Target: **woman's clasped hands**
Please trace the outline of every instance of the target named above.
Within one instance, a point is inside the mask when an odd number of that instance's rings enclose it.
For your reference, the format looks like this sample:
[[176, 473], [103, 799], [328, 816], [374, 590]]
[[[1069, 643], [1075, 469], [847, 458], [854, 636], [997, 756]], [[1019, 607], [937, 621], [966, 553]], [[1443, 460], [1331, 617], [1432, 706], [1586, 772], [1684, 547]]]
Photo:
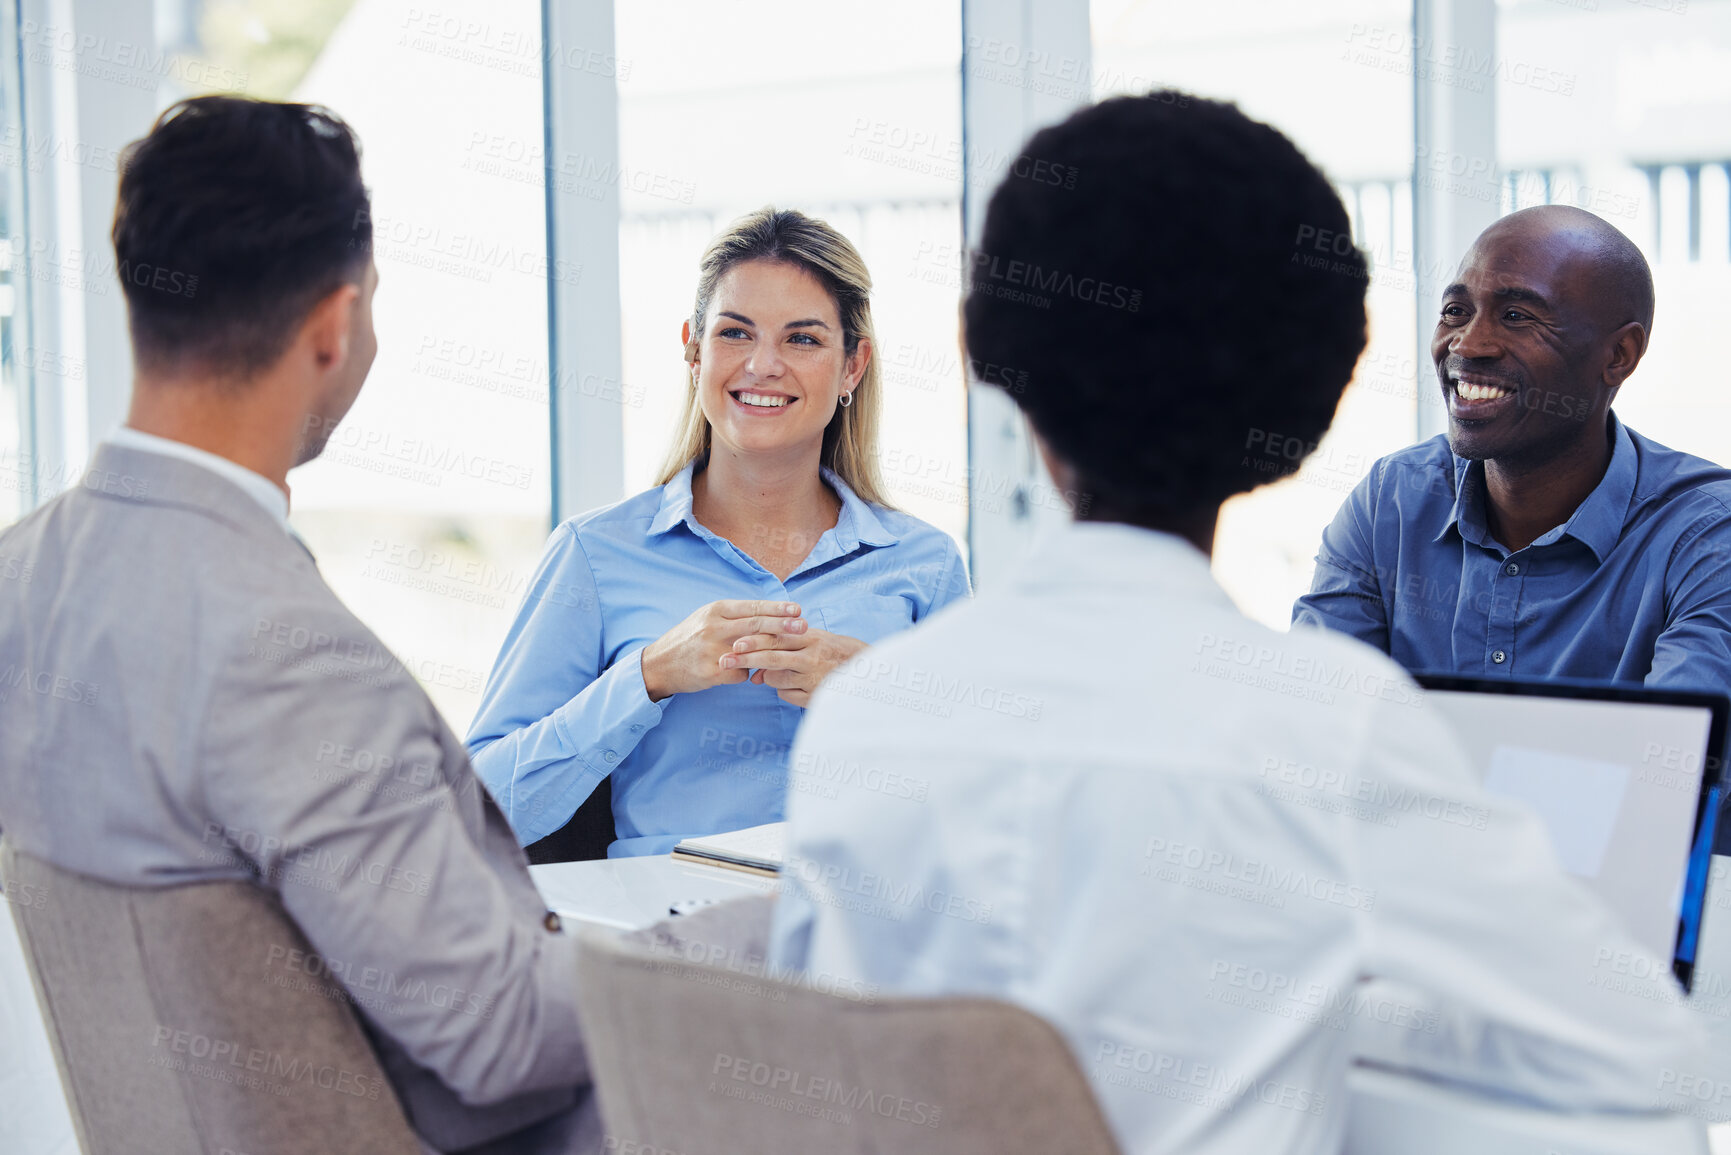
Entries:
[[721, 600], [704, 605], [644, 649], [642, 660], [644, 683], [651, 699], [658, 701], [677, 693], [696, 692], [713, 686], [748, 681], [773, 687], [784, 701], [803, 708], [824, 678], [868, 645], [859, 639], [810, 627], [797, 603], [750, 600]]

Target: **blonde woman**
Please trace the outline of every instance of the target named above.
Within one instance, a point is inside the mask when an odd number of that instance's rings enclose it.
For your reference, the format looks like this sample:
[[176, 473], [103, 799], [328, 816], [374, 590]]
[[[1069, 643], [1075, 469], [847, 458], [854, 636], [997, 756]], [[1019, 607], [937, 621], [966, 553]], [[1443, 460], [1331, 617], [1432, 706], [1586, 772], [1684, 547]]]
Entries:
[[666, 852], [681, 838], [772, 822], [782, 818], [788, 749], [812, 693], [827, 674], [874, 642], [916, 623], [969, 590], [958, 547], [944, 532], [888, 506], [876, 463], [880, 397], [866, 267], [854, 247], [827, 224], [797, 212], [765, 209], [739, 220], [711, 244], [701, 262], [695, 308], [682, 333], [690, 383], [678, 432], [657, 488], [559, 525], [493, 670], [467, 743], [474, 763], [525, 845], [559, 829], [605, 777], [613, 779], [614, 857]]

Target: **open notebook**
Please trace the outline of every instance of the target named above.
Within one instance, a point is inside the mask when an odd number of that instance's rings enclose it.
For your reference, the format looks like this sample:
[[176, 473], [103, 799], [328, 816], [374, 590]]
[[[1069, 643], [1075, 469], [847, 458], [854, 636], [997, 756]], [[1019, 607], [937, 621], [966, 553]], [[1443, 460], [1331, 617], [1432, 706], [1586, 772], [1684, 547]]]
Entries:
[[786, 822], [778, 822], [715, 835], [684, 839], [678, 843], [671, 853], [673, 859], [732, 869], [772, 877], [776, 876], [784, 859], [786, 836]]

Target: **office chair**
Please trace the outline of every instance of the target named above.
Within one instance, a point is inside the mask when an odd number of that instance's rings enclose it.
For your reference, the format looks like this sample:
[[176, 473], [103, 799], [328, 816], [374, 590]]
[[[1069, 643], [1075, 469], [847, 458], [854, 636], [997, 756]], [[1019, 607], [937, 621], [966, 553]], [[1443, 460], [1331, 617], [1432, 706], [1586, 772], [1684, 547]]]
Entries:
[[155, 889], [119, 886], [57, 868], [0, 840], [0, 881], [13, 913], [66, 1092], [80, 1148], [89, 1155], [132, 1155], [137, 1152], [263, 1152], [312, 1155], [341, 1151], [415, 1155], [424, 1153], [339, 983], [318, 968], [285, 966], [292, 950], [313, 953], [274, 895], [248, 883], [201, 883]]
[[[650, 948], [642, 934], [626, 938], [591, 929], [583, 933], [578, 966], [579, 1010], [607, 1133], [620, 1144], [692, 1155], [865, 1155], [893, 1151], [901, 1155], [1052, 1155], [1118, 1155], [1116, 1143], [1066, 1042], [1044, 1020], [1011, 1004], [979, 998], [886, 998], [864, 1002], [686, 960], [682, 951]], [[704, 959], [765, 938], [771, 900], [766, 895], [724, 904], [743, 916], [731, 941], [710, 934], [696, 953]], [[707, 910], [679, 922], [704, 922]]]
[[608, 846], [617, 838], [612, 809], [612, 778], [608, 777], [602, 780], [562, 828], [525, 847], [529, 862], [536, 865], [607, 858]]

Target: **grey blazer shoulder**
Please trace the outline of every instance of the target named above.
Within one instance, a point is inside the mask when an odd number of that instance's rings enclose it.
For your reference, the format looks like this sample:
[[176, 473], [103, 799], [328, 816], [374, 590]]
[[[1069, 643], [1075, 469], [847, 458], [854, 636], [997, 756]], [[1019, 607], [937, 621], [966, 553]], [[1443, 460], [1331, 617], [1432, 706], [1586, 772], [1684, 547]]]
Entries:
[[[443, 1147], [482, 1141], [571, 1106], [587, 1079], [572, 990], [574, 943], [545, 912], [514, 836], [429, 699], [399, 662], [326, 586], [308, 553], [253, 499], [222, 476], [186, 460], [104, 444], [80, 483], [0, 535], [0, 829], [21, 848], [69, 870], [128, 885], [169, 885], [211, 879], [248, 879], [273, 890], [362, 1014], [419, 1130]], [[315, 964], [284, 957], [285, 968]]]

